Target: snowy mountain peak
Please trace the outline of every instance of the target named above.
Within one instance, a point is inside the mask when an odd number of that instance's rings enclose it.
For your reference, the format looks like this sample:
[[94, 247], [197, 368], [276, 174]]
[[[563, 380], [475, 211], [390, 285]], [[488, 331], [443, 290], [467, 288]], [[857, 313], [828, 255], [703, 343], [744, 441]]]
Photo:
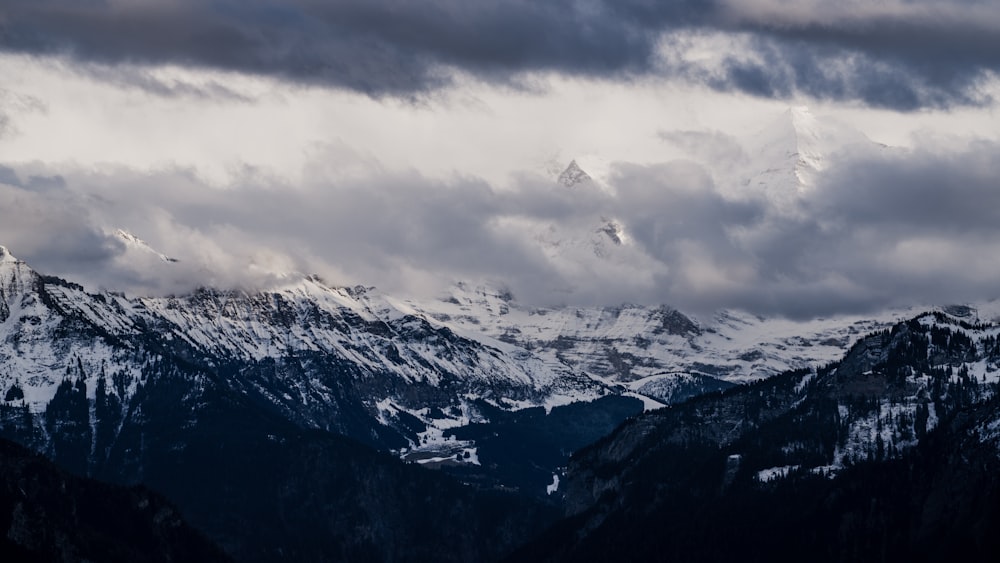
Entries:
[[823, 129], [819, 121], [806, 106], [790, 107], [788, 111], [790, 123], [793, 129], [800, 163], [817, 170], [822, 169], [823, 165], [823, 152], [819, 145], [823, 134]]
[[789, 107], [743, 143], [749, 164], [743, 170], [740, 183], [751, 191], [767, 197], [781, 214], [795, 214], [800, 212], [801, 197], [815, 186], [820, 176], [845, 154], [881, 150], [879, 145], [874, 143], [860, 131], [831, 117], [814, 115], [807, 107]]
[[623, 226], [616, 221], [602, 218], [602, 225], [597, 230], [598, 233], [602, 233], [608, 237], [615, 245], [621, 245], [626, 242], [626, 235]]
[[170, 257], [157, 251], [144, 241], [126, 230], [120, 229], [114, 230], [114, 236], [123, 241], [128, 249], [134, 249], [153, 254], [157, 256], [163, 261], [172, 263], [179, 262], [176, 258]]
[[567, 167], [559, 176], [557, 181], [564, 186], [569, 187], [574, 187], [582, 183], [592, 181], [592, 178], [584, 171], [583, 171], [574, 158]]
[[750, 158], [751, 168], [744, 183], [754, 190], [764, 193], [783, 212], [795, 212], [799, 196], [814, 185], [818, 176], [828, 167], [827, 157], [861, 134], [845, 130], [837, 124], [816, 116], [805, 106], [788, 108], [750, 139], [747, 153]]
[[788, 109], [755, 136], [756, 154], [770, 164], [786, 163], [794, 166], [796, 174], [803, 183], [808, 183], [806, 176], [815, 172], [822, 171], [827, 165], [826, 158], [844, 147], [855, 145], [872, 145], [871, 141], [862, 133], [834, 119], [815, 115], [805, 106], [788, 107]]
[[5, 246], [0, 245], [0, 263], [13, 263], [18, 261], [10, 252]]
[[31, 268], [24, 262], [14, 257], [6, 247], [0, 245], [0, 324], [6, 322], [11, 315], [12, 308], [18, 308], [21, 300], [25, 295], [31, 293], [37, 276]]
[[816, 117], [808, 107], [809, 106], [793, 106], [788, 108], [785, 113], [787, 114], [793, 125], [798, 130], [807, 129], [811, 127], [815, 129], [817, 121]]
[[821, 124], [808, 108], [800, 106], [790, 108], [782, 113], [780, 117], [762, 130], [758, 135], [760, 156], [765, 156], [774, 161], [785, 161], [793, 163], [796, 168], [796, 175], [802, 180], [802, 168], [822, 169], [822, 152], [819, 147], [820, 141], [823, 136]]

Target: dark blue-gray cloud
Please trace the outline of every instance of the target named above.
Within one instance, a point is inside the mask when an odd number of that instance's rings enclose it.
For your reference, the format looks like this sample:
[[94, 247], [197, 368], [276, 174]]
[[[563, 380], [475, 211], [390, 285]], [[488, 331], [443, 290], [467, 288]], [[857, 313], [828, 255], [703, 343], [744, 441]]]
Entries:
[[[1000, 70], [1000, 5], [972, 0], [919, 0], [910, 2], [825, 4], [809, 0], [782, 3], [775, 0], [553, 0], [542, 2], [523, 0], [432, 0], [404, 2], [393, 0], [244, 0], [133, 2], [105, 0], [7, 0], [0, 9], [0, 48], [14, 52], [65, 55], [81, 63], [101, 65], [171, 63], [262, 74], [300, 82], [350, 89], [374, 95], [419, 96], [450, 84], [454, 68], [488, 80], [516, 84], [525, 73], [549, 71], [575, 75], [617, 78], [670, 74], [719, 89], [780, 98], [802, 93], [822, 99], [858, 100], [871, 105], [907, 110], [991, 101], [979, 89], [984, 78]], [[734, 37], [734, 44], [710, 65], [697, 64], [672, 51], [687, 39], [721, 35]]]

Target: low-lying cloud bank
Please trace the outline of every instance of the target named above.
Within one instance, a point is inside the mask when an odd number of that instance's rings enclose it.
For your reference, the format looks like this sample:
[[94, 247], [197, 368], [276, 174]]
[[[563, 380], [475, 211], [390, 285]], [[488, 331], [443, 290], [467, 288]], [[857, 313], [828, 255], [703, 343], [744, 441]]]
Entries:
[[[763, 314], [811, 317], [900, 305], [962, 302], [998, 297], [1000, 241], [1000, 145], [993, 142], [951, 143], [930, 141], [918, 150], [890, 149], [839, 153], [812, 186], [792, 194], [793, 205], [776, 205], [770, 195], [731, 183], [692, 160], [654, 165], [617, 163], [606, 188], [586, 183], [569, 189], [539, 175], [525, 174], [510, 188], [498, 189], [471, 175], [439, 179], [380, 171], [377, 166], [345, 179], [317, 162], [305, 183], [293, 186], [252, 173], [228, 188], [209, 187], [191, 170], [74, 169], [27, 165], [0, 168], [0, 242], [39, 270], [82, 280], [95, 287], [159, 294], [183, 292], [199, 285], [252, 286], [272, 283], [282, 272], [320, 273], [331, 283], [375, 285], [391, 292], [438, 294], [457, 280], [494, 280], [506, 284], [518, 299], [530, 303], [666, 303], [691, 312], [733, 307]], [[112, 230], [121, 226], [181, 262], [141, 261]]]

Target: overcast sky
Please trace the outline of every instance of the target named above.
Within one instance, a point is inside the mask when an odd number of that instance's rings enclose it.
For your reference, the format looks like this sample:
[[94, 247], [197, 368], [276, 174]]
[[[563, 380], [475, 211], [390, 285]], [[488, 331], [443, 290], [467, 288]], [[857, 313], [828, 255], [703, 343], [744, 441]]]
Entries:
[[[693, 312], [729, 307], [801, 318], [903, 305], [964, 302], [1000, 298], [1000, 4], [989, 0], [906, 0], [823, 2], [816, 0], [563, 0], [401, 1], [393, 0], [7, 0], [0, 4], [0, 243], [38, 269], [102, 288], [157, 294], [186, 291], [200, 284], [258, 286], [285, 272], [319, 273], [332, 283], [374, 285], [399, 294], [437, 295], [459, 280], [501, 282], [525, 303], [542, 304], [666, 303]], [[149, 261], [114, 236], [124, 228], [180, 263]], [[567, 189], [554, 178], [574, 158], [596, 181]], [[603, 232], [609, 223], [618, 227], [625, 244], [613, 245]]]

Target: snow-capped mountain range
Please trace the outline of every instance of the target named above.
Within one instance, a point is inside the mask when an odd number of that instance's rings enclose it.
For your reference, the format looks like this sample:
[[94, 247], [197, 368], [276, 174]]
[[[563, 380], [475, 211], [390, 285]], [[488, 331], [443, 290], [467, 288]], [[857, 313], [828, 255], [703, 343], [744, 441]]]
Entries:
[[[533, 304], [522, 300], [501, 281], [458, 281], [431, 297], [398, 296], [373, 287], [338, 286], [313, 275], [267, 271], [267, 284], [237, 288], [206, 287], [165, 297], [93, 289], [36, 271], [0, 245], [0, 436], [24, 444], [73, 472], [124, 484], [143, 483], [174, 498], [199, 529], [245, 560], [319, 560], [357, 540], [359, 526], [382, 531], [364, 537], [364, 553], [408, 554], [415, 544], [437, 551], [443, 537], [487, 534], [480, 549], [466, 544], [457, 560], [482, 560], [510, 550], [556, 519], [554, 512], [536, 511], [535, 501], [573, 516], [532, 551], [554, 544], [558, 552], [610, 560], [625, 534], [633, 532], [632, 546], [678, 543], [661, 526], [691, 494], [695, 507], [718, 501], [711, 523], [733, 512], [727, 500], [760, 498], [791, 483], [809, 493], [867, 487], [866, 470], [891, 472], [907, 464], [918, 495], [929, 494], [922, 513], [932, 521], [944, 519], [933, 496], [965, 478], [925, 479], [940, 467], [962, 469], [968, 450], [986, 477], [961, 493], [995, 482], [1000, 386], [1000, 302], [914, 307], [804, 320], [760, 316], [733, 309], [693, 316], [668, 304], [598, 306]], [[776, 203], [772, 213], [793, 214], [827, 167], [831, 153], [852, 143], [859, 151], [883, 149], [795, 107], [745, 146], [747, 161], [718, 174], [726, 197], [765, 197]], [[662, 265], [633, 240], [628, 221], [594, 208], [570, 223], [516, 225], [565, 276], [644, 276]], [[115, 268], [152, 278], [180, 278], [204, 266], [184, 255], [173, 259], [124, 229], [109, 229]], [[610, 191], [573, 161], [550, 185], [582, 197]], [[429, 535], [420, 518], [432, 506], [450, 514], [448, 528]], [[619, 517], [639, 512], [654, 531]], [[934, 456], [944, 443], [962, 455]], [[392, 544], [400, 529], [419, 534]], [[862, 495], [864, 515], [873, 505]]]
[[[395, 298], [372, 289], [331, 287], [314, 277], [303, 277], [267, 291], [204, 289], [183, 297], [133, 298], [117, 293], [88, 293], [78, 285], [38, 274], [4, 248], [0, 252], [0, 390], [16, 389], [30, 410], [42, 413], [70, 372], [81, 373], [92, 396], [101, 381], [118, 386], [125, 402], [142, 380], [143, 365], [150, 357], [181, 356], [213, 368], [239, 366], [234, 381], [306, 426], [341, 430], [338, 415], [348, 403], [405, 440], [396, 445], [413, 449], [441, 438], [444, 430], [485, 419], [474, 404], [480, 400], [503, 410], [556, 406], [618, 393], [641, 397], [649, 408], [680, 400], [700, 391], [767, 377], [789, 369], [818, 366], [836, 360], [858, 337], [912, 315], [912, 311], [891, 311], [875, 317], [842, 317], [799, 322], [727, 311], [701, 322], [669, 307], [535, 308], [522, 306], [509, 294], [482, 286], [456, 285], [443, 299], [419, 301]], [[404, 429], [403, 420], [417, 423]]]
[[[511, 412], [540, 406], [546, 410], [616, 394], [637, 398], [649, 409], [795, 369], [814, 368], [836, 361], [861, 337], [929, 309], [912, 308], [798, 321], [725, 310], [706, 317], [692, 317], [668, 305], [568, 306], [539, 307], [523, 304], [500, 283], [457, 282], [436, 298], [400, 298], [372, 288], [331, 286], [316, 276], [283, 273], [268, 289], [201, 289], [182, 296], [136, 297], [108, 291], [88, 292], [80, 285], [39, 274], [0, 246], [0, 390], [33, 413], [44, 413], [68, 378], [79, 379], [93, 401], [100, 385], [116, 389], [123, 416], [151, 361], [180, 360], [226, 377], [229, 385], [267, 404], [301, 426], [336, 431], [423, 461], [445, 450], [461, 463], [478, 464], [474, 442], [454, 443], [454, 429], [490, 419], [489, 409]], [[869, 146], [862, 136], [821, 125], [807, 110], [793, 108], [757, 137], [756, 161], [767, 168], [743, 175], [743, 189], [783, 190], [790, 197], [810, 187], [811, 178], [823, 170], [826, 151], [848, 141]], [[598, 214], [579, 231], [534, 224], [535, 240], [550, 259], [573, 272], [583, 255], [593, 259], [580, 275], [590, 275], [592, 267], [616, 275], [655, 267], [630, 240], [627, 224]], [[168, 272], [179, 263], [127, 231], [110, 230], [125, 248], [120, 258], [149, 271]], [[553, 183], [553, 189], [600, 189], [574, 160]], [[996, 303], [947, 309], [969, 320], [997, 318]]]
[[[666, 305], [571, 306], [543, 307], [523, 305], [500, 283], [457, 282], [434, 299], [399, 298], [372, 288], [331, 286], [315, 276], [282, 273], [278, 284], [264, 290], [204, 288], [187, 295], [168, 297], [130, 297], [114, 292], [89, 293], [78, 285], [39, 275], [4, 248], [0, 253], [0, 381], [3, 390], [19, 387], [30, 410], [42, 412], [65, 378], [67, 367], [79, 367], [92, 394], [99, 380], [117, 374], [120, 389], [128, 395], [143, 377], [134, 350], [150, 348], [198, 358], [208, 366], [241, 365], [239, 382], [306, 426], [337, 429], [344, 403], [400, 436], [396, 446], [411, 451], [440, 441], [447, 430], [485, 418], [473, 405], [477, 400], [505, 410], [563, 405], [617, 393], [641, 398], [648, 409], [676, 402], [695, 394], [835, 361], [860, 337], [926, 310], [917, 308], [799, 321], [726, 310], [698, 319]], [[878, 150], [860, 134], [821, 122], [804, 108], [792, 108], [752, 140], [750, 167], [740, 173], [744, 179], [738, 189], [767, 190], [769, 197], [791, 201], [824, 169], [826, 154], [850, 143]], [[656, 267], [630, 239], [627, 224], [599, 214], [581, 229], [531, 224], [536, 242], [552, 262], [580, 275], [644, 275]], [[113, 237], [125, 248], [119, 261], [130, 261], [145, 274], [168, 275], [179, 263], [127, 231], [112, 228]], [[602, 189], [574, 160], [553, 182], [553, 189]], [[283, 367], [265, 375], [254, 367], [269, 363]], [[338, 380], [315, 376], [335, 369]], [[984, 315], [991, 318], [992, 304], [985, 304]]]

